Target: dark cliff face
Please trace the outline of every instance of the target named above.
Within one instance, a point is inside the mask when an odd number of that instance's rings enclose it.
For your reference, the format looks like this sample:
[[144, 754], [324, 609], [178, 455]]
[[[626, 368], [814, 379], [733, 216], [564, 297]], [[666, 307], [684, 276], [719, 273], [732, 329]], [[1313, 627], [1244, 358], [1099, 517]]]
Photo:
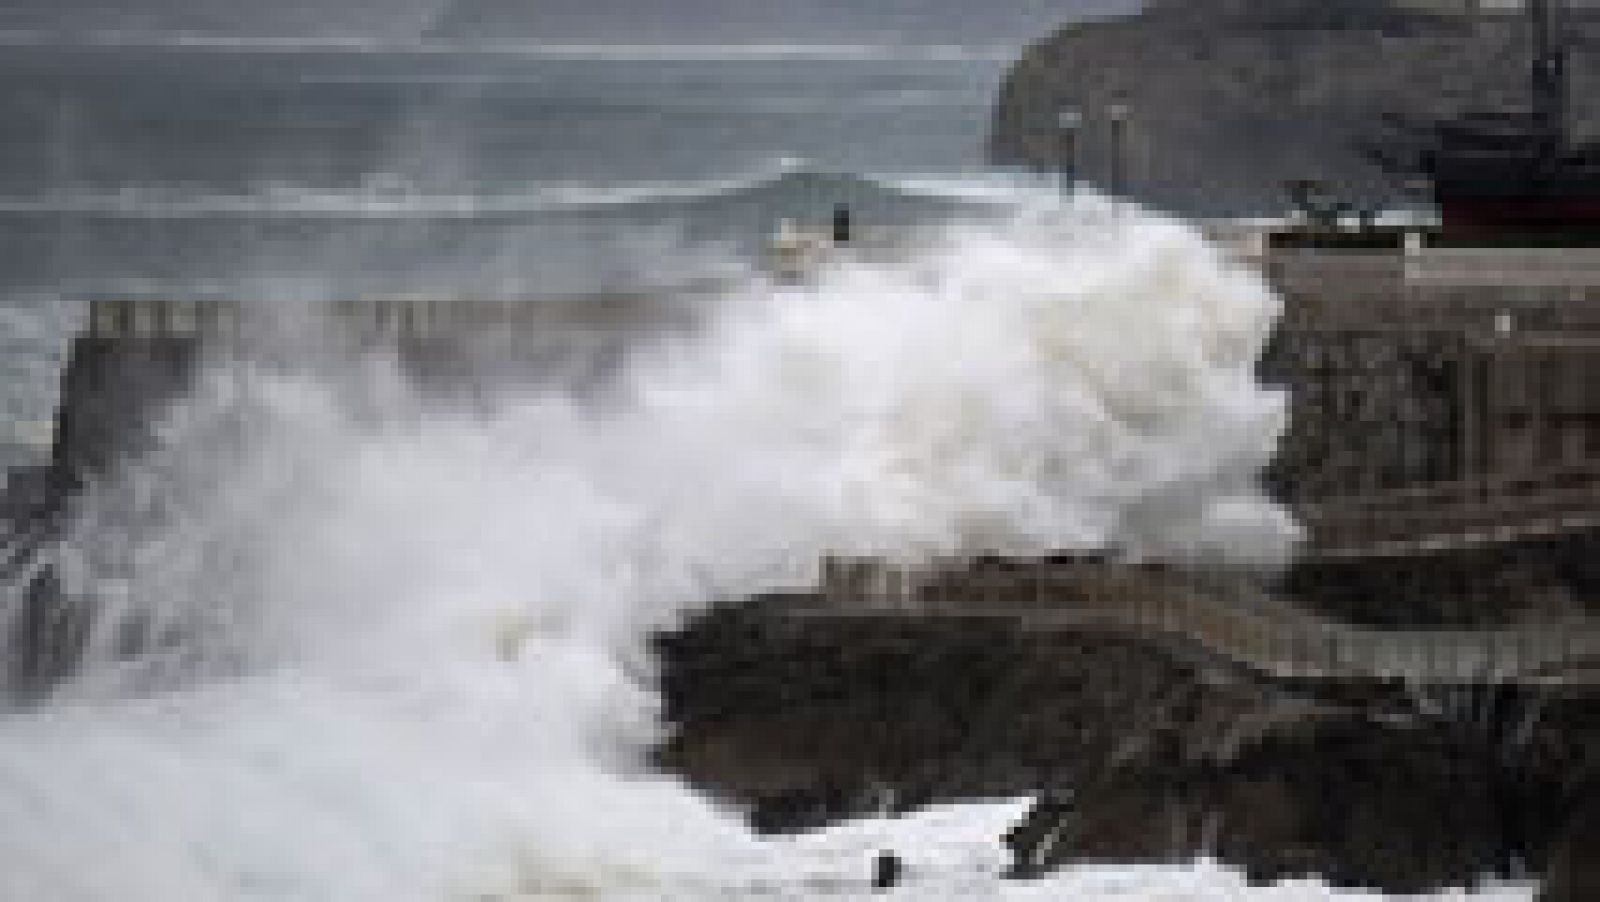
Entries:
[[[1390, 205], [1416, 198], [1416, 186], [1384, 171], [1362, 151], [1370, 143], [1404, 155], [1422, 138], [1384, 125], [1385, 115], [1423, 124], [1469, 111], [1526, 104], [1529, 35], [1521, 16], [1419, 16], [1380, 2], [1266, 4], [1241, 0], [1194, 0], [1158, 4], [1140, 16], [1068, 26], [1026, 51], [1003, 84], [995, 112], [990, 151], [995, 163], [1057, 170], [1068, 155], [1057, 120], [1063, 108], [1080, 112], [1076, 155], [1083, 177], [1103, 186], [1110, 181], [1113, 138], [1108, 108], [1118, 102], [1128, 106], [1124, 182], [1134, 198], [1182, 213], [1210, 215], [1278, 212], [1285, 208], [1284, 181], [1309, 178], [1328, 180], [1343, 198], [1367, 205]], [[1587, 14], [1572, 21], [1573, 124], [1578, 135], [1592, 133], [1600, 119], [1600, 104], [1591, 99], [1600, 68], [1584, 50], [1600, 36], [1600, 21]]]

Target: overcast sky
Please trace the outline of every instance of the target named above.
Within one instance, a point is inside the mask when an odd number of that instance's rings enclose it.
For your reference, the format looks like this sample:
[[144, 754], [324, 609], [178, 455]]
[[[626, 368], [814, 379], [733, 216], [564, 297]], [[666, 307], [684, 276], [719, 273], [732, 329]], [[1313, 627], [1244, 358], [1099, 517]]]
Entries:
[[73, 32], [96, 30], [180, 31], [241, 35], [363, 36], [390, 39], [422, 37], [520, 39], [551, 43], [572, 42], [618, 44], [681, 43], [903, 43], [987, 45], [1019, 43], [1041, 36], [1068, 19], [1136, 9], [1141, 0], [122, 0], [0, 0], [0, 28]]

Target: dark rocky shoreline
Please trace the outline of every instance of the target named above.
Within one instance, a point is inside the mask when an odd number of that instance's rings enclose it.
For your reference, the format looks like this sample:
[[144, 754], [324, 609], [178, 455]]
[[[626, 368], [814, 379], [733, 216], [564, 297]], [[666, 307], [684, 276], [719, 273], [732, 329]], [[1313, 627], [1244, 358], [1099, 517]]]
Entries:
[[706, 791], [745, 809], [758, 829], [781, 832], [811, 829], [846, 818], [946, 801], [1006, 798], [1043, 792], [1073, 797], [1075, 810], [1049, 867], [1089, 862], [1156, 863], [1212, 855], [1263, 882], [1314, 875], [1338, 885], [1405, 893], [1549, 875], [1544, 900], [1589, 900], [1600, 777], [1600, 696], [1553, 696], [1484, 686], [1413, 691], [1401, 686], [1347, 686], [1334, 695], [1263, 682], [1224, 662], [1202, 659], [1142, 637], [1109, 633], [1026, 633], [1000, 620], [921, 621], [793, 620], [752, 609], [715, 612], [660, 642], [667, 713], [676, 730], [659, 751], [660, 763]]

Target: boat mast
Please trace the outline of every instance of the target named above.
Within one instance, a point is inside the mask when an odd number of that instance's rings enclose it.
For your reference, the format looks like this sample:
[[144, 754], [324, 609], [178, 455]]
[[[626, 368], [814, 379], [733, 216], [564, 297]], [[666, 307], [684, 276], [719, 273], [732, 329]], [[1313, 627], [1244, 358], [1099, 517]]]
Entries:
[[1541, 154], [1547, 158], [1558, 156], [1568, 146], [1568, 103], [1567, 50], [1561, 31], [1558, 0], [1525, 0], [1535, 43], [1532, 76], [1533, 115], [1541, 143]]

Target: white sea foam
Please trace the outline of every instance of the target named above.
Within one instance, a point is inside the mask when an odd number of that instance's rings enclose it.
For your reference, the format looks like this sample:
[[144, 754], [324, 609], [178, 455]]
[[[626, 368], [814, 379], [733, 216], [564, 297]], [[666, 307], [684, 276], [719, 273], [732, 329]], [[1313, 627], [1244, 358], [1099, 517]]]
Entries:
[[[897, 898], [1328, 899], [1335, 893], [1312, 883], [1258, 891], [1214, 865], [1162, 870], [1077, 870], [1035, 885], [1001, 885], [994, 836], [1015, 807], [959, 806], [904, 820], [859, 823], [798, 840], [756, 841], [737, 821], [641, 763], [659, 728], [644, 635], [709, 599], [806, 581], [822, 552], [880, 553], [908, 560], [953, 551], [1109, 548], [1136, 554], [1200, 553], [1270, 559], [1283, 554], [1294, 528], [1253, 486], [1282, 426], [1283, 400], [1253, 384], [1252, 367], [1278, 307], [1269, 291], [1175, 224], [1103, 207], [949, 227], [892, 265], [841, 261], [804, 286], [776, 286], [756, 278], [720, 301], [704, 334], [641, 354], [605, 403], [509, 391], [482, 412], [442, 411], [418, 403], [394, 368], [380, 360], [340, 366], [218, 365], [164, 424], [164, 447], [92, 496], [62, 557], [70, 588], [98, 594], [104, 607], [88, 668], [50, 704], [0, 718], [0, 899], [185, 901], [248, 898], [395, 902], [467, 898], [792, 898], [864, 896], [865, 850], [890, 845], [907, 853], [912, 880]], [[132, 630], [153, 647], [136, 662], [115, 655]]]

